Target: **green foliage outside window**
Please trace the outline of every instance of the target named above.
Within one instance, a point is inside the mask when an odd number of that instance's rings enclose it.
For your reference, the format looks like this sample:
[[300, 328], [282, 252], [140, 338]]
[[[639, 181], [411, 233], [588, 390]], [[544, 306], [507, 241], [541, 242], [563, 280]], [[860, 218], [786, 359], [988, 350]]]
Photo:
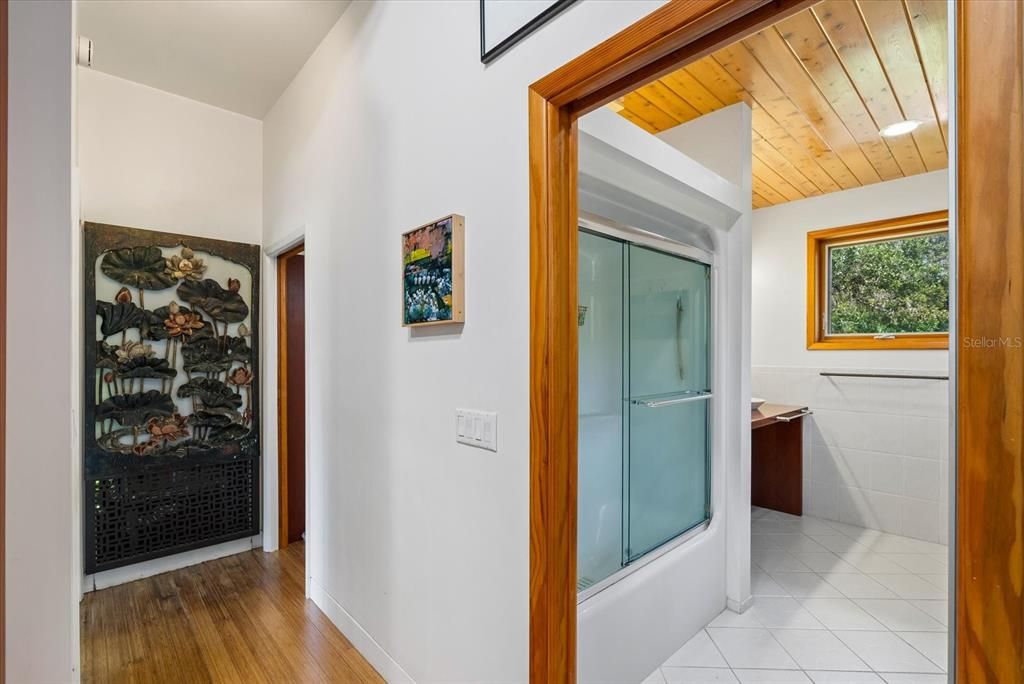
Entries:
[[949, 255], [948, 232], [941, 232], [879, 241], [837, 246], [829, 248], [828, 328], [830, 334], [927, 333], [949, 332]]

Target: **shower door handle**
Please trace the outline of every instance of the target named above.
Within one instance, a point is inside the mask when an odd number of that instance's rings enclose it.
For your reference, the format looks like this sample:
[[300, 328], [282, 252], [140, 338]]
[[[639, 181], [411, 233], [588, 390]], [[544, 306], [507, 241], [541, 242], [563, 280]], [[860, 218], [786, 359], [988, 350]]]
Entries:
[[688, 393], [684, 396], [655, 400], [631, 399], [632, 404], [649, 408], [657, 408], [695, 401], [708, 400], [714, 395], [709, 391]]

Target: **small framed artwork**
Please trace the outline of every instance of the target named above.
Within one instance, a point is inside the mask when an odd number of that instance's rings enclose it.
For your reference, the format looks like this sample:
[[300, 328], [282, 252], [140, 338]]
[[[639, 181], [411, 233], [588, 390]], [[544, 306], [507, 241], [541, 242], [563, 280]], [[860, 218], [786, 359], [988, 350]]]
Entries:
[[574, 0], [480, 0], [481, 44], [481, 62], [488, 64], [576, 1]]
[[403, 298], [402, 323], [404, 327], [413, 327], [464, 322], [464, 217], [453, 214], [403, 233], [402, 238]]

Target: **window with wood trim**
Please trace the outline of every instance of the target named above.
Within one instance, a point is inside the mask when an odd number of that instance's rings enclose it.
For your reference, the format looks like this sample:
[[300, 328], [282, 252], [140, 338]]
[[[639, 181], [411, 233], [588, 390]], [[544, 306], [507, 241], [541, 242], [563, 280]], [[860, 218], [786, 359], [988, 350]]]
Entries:
[[808, 350], [922, 349], [948, 349], [949, 315], [949, 263], [948, 212], [941, 211], [812, 232], [808, 233], [808, 277], [807, 334]]

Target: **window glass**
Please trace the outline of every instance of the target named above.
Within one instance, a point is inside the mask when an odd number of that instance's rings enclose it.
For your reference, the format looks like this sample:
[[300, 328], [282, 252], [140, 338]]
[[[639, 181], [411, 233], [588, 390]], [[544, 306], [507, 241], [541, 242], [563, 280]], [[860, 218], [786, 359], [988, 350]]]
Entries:
[[827, 330], [828, 335], [941, 333], [949, 331], [949, 251], [948, 234], [946, 230], [882, 240], [832, 245], [828, 247]]

